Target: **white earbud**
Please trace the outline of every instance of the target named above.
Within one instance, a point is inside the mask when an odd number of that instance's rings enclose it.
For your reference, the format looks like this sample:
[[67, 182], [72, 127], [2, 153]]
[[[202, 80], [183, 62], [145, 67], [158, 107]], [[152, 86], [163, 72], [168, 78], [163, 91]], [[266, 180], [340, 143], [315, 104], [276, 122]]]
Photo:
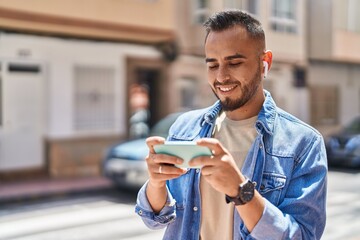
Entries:
[[267, 76], [268, 70], [268, 63], [265, 61], [263, 61], [264, 69], [264, 78], [268, 77]]

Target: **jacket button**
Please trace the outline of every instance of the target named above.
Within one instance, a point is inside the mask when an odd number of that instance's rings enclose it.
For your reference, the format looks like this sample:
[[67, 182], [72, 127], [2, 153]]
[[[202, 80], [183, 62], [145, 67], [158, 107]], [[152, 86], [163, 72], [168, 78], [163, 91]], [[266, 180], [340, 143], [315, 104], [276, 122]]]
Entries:
[[263, 184], [260, 186], [260, 190], [264, 190], [265, 189], [265, 185]]
[[193, 210], [196, 211], [199, 209], [195, 206], [194, 208], [193, 206]]
[[196, 173], [199, 173], [200, 171], [200, 169], [196, 169]]
[[139, 210], [138, 214], [141, 216], [143, 214], [142, 210]]

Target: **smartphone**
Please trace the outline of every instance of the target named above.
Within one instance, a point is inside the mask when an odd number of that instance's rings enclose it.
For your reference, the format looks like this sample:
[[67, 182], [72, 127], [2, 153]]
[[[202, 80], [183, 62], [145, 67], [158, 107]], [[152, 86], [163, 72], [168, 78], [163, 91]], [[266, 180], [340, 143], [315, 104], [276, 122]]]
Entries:
[[166, 141], [164, 144], [154, 145], [154, 149], [156, 153], [161, 154], [165, 154], [169, 155], [176, 156], [183, 159], [185, 161], [181, 164], [176, 164], [175, 166], [179, 168], [201, 168], [201, 166], [190, 166], [189, 167], [188, 162], [192, 159], [199, 156], [211, 156], [212, 154], [211, 150], [208, 147], [202, 146], [197, 145], [196, 142], [190, 141]]

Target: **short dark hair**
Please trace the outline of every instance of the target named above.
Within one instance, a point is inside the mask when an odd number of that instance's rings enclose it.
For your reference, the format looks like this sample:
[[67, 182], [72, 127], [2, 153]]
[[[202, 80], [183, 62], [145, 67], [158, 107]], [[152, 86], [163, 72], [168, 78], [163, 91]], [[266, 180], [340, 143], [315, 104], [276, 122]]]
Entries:
[[258, 20], [254, 18], [250, 15], [240, 10], [223, 10], [225, 11], [218, 12], [209, 17], [205, 23], [203, 24], [206, 30], [205, 42], [210, 32], [216, 32], [226, 30], [236, 25], [241, 26], [246, 29], [250, 37], [257, 41], [263, 46], [261, 46], [265, 51], [265, 34], [261, 24]]

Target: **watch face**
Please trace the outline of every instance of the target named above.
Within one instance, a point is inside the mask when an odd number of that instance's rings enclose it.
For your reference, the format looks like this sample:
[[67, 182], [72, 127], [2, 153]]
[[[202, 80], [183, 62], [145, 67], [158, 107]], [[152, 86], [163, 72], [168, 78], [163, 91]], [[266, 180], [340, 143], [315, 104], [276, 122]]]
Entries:
[[247, 202], [251, 201], [254, 195], [254, 185], [251, 181], [247, 181], [242, 187], [240, 193], [240, 197], [243, 202]]

